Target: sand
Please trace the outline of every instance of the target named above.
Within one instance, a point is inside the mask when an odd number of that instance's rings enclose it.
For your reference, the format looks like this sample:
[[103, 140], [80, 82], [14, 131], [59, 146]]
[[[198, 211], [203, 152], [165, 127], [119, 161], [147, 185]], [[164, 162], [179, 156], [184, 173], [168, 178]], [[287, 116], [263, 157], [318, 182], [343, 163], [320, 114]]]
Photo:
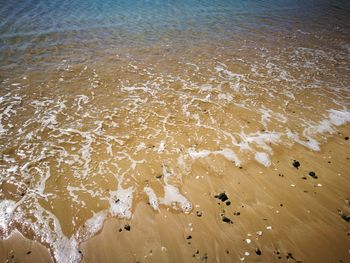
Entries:
[[[80, 250], [83, 256], [82, 262], [237, 262], [350, 262], [350, 226], [345, 217], [350, 214], [350, 146], [350, 140], [344, 140], [350, 133], [350, 126], [346, 125], [329, 138], [327, 143], [323, 145], [320, 152], [313, 152], [298, 144], [290, 148], [273, 146], [272, 166], [267, 168], [254, 161], [245, 163], [240, 169], [223, 157], [219, 155], [197, 160], [192, 168], [191, 174], [184, 179], [180, 188], [182, 192], [193, 204], [193, 210], [186, 214], [174, 209], [161, 206], [159, 212], [153, 210], [145, 199], [134, 203], [132, 220], [112, 218], [106, 221], [102, 230], [95, 236], [80, 245]], [[0, 262], [52, 262], [48, 249], [38, 243], [24, 238], [16, 231], [6, 240], [0, 242]], [[228, 205], [214, 196], [224, 192], [232, 204]], [[300, 168], [292, 167], [293, 159], [300, 162]], [[310, 171], [315, 172], [317, 179], [309, 175]], [[229, 222], [223, 222], [224, 216]], [[130, 226], [129, 232], [125, 227]]]

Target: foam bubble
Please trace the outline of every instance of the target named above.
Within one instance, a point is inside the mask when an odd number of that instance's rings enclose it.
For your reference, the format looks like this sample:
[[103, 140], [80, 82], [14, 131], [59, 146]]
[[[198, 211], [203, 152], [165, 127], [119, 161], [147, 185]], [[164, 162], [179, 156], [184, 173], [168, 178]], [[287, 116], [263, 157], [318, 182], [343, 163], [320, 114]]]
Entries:
[[147, 195], [149, 200], [149, 202], [151, 206], [154, 210], [159, 211], [158, 200], [156, 195], [152, 188], [151, 188], [147, 186], [145, 188], [144, 186], [144, 191]]
[[123, 189], [121, 185], [119, 185], [117, 191], [114, 191], [110, 192], [110, 201], [109, 199], [110, 207], [110, 213], [114, 216], [118, 216], [127, 218], [131, 218], [131, 211], [133, 196], [133, 187], [128, 187], [130, 188]]
[[255, 159], [260, 163], [266, 167], [269, 167], [271, 164], [271, 162], [268, 154], [264, 152], [256, 152], [255, 155]]
[[17, 203], [14, 201], [4, 199], [6, 200], [0, 200], [0, 212], [1, 210], [0, 217], [0, 229], [4, 234], [5, 238], [9, 233], [8, 232], [8, 225], [9, 223], [12, 219], [13, 214], [17, 206]]
[[192, 209], [192, 203], [187, 200], [179, 191], [176, 187], [169, 184], [164, 185], [164, 197], [160, 199], [160, 204], [162, 204], [174, 207], [176, 207], [178, 204], [182, 210], [182, 211], [186, 212], [190, 212]]

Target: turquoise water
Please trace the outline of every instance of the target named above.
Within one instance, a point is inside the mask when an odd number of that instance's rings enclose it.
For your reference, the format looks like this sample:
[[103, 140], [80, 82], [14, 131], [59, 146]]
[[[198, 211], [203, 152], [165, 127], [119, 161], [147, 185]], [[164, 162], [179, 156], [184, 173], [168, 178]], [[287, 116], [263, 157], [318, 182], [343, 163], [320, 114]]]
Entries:
[[241, 1], [236, 0], [194, 1], [177, 0], [173, 1], [117, 1], [108, 0], [68, 1], [20, 0], [22, 1], [1, 1], [0, 14], [0, 68], [15, 68], [20, 65], [51, 60], [53, 56], [68, 57], [74, 55], [77, 60], [84, 60], [83, 56], [100, 56], [101, 50], [121, 47], [136, 48], [155, 45], [167, 45], [171, 48], [188, 48], [201, 42], [209, 42], [215, 45], [219, 45], [225, 41], [234, 41], [238, 42], [251, 41], [258, 46], [260, 42], [277, 43], [300, 30], [310, 33], [316, 33], [327, 41], [331, 38], [340, 41], [349, 41], [349, 26], [350, 6], [349, 1]]

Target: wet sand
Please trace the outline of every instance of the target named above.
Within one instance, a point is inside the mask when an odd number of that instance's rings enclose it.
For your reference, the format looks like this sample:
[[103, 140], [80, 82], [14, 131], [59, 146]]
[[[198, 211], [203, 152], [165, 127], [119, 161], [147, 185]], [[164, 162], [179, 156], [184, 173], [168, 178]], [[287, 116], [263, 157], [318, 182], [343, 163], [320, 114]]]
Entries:
[[[342, 127], [322, 147], [320, 152], [313, 152], [300, 145], [295, 145], [289, 149], [281, 146], [272, 146], [274, 154], [271, 158], [272, 166], [267, 168], [253, 161], [247, 162], [241, 169], [220, 155], [196, 160], [190, 173], [179, 187], [182, 192], [193, 204], [193, 210], [187, 214], [160, 205], [160, 212], [155, 212], [145, 200], [139, 200], [133, 208], [132, 220], [112, 218], [106, 221], [102, 230], [95, 236], [80, 245], [80, 251], [83, 256], [83, 262], [235, 262], [243, 261], [252, 262], [350, 262], [350, 226], [348, 221], [350, 212], [350, 179], [349, 175], [350, 159], [350, 140], [344, 140], [350, 133], [350, 125]], [[0, 241], [0, 254], [1, 262], [48, 262], [52, 260], [47, 249], [35, 242], [23, 238], [20, 234], [16, 233], [6, 240]], [[228, 199], [224, 202], [216, 197], [221, 193], [225, 193]], [[301, 166], [297, 169], [293, 166], [293, 160], [299, 161]], [[317, 178], [310, 176], [309, 171], [315, 172]]]

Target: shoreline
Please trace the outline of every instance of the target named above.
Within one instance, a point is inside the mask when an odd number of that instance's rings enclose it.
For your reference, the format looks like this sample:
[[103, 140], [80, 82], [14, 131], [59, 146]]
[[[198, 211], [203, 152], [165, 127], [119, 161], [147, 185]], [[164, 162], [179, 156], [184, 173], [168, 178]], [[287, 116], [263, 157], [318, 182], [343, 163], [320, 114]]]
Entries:
[[[273, 261], [280, 261], [292, 260], [304, 262], [317, 262], [321, 259], [325, 262], [344, 261], [350, 260], [350, 248], [348, 244], [350, 237], [349, 223], [340, 214], [349, 215], [350, 181], [349, 173], [350, 151], [348, 145], [350, 141], [343, 139], [350, 134], [350, 125], [338, 127], [339, 132], [330, 136], [319, 152], [313, 152], [300, 145], [294, 145], [290, 148], [272, 145], [274, 153], [271, 157], [271, 167], [266, 168], [252, 160], [239, 169], [222, 156], [213, 156], [195, 161], [191, 173], [180, 188], [182, 194], [192, 202], [193, 209], [188, 215], [160, 205], [160, 212], [154, 211], [145, 199], [134, 205], [132, 220], [112, 218], [105, 221], [102, 230], [79, 246], [83, 256], [82, 262], [114, 262], [117, 258], [119, 262], [173, 262], [177, 261], [189, 262], [197, 260], [206, 262]], [[47, 248], [34, 241], [26, 239], [16, 232], [6, 240], [0, 241], [0, 258], [6, 260], [9, 256], [18, 259], [22, 262], [46, 262], [51, 259]], [[214, 196], [225, 192], [231, 204], [228, 205]], [[292, 164], [293, 160], [298, 160], [301, 164], [298, 170]], [[312, 170], [318, 175], [316, 179], [307, 174]], [[126, 224], [130, 225], [130, 232], [124, 228]], [[31, 253], [26, 252], [29, 242]], [[224, 217], [229, 218], [228, 222], [223, 221]]]

